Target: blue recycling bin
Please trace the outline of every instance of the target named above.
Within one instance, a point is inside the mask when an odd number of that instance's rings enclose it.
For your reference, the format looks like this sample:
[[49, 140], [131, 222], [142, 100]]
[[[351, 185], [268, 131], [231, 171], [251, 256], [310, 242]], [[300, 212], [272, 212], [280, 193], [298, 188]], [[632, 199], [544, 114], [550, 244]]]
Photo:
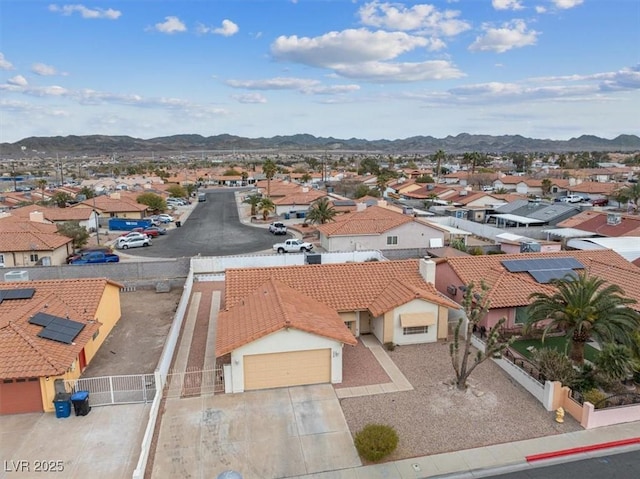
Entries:
[[288, 220], [289, 218], [290, 220], [290, 214], [288, 213], [284, 213], [284, 219]]
[[57, 393], [53, 401], [56, 415], [56, 418], [68, 418], [71, 414], [71, 405], [70, 394], [66, 393]]

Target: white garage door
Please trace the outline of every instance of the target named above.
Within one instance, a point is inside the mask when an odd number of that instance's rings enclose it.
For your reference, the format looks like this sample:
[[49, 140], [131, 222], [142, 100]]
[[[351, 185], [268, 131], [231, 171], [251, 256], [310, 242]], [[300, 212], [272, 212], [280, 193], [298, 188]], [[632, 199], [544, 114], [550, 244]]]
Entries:
[[251, 390], [293, 386], [310, 384], [327, 383], [331, 382], [331, 349], [319, 349], [317, 350], [287, 352], [244, 356], [244, 372], [245, 390]]

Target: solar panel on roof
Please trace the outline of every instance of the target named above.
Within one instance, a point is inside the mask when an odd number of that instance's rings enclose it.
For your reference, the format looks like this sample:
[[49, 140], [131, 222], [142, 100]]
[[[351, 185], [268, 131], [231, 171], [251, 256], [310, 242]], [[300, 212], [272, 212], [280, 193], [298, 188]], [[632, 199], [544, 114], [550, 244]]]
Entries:
[[510, 272], [540, 271], [544, 270], [577, 269], [583, 269], [584, 265], [579, 261], [572, 257], [562, 257], [558, 258], [531, 258], [519, 260], [508, 260], [502, 261], [502, 265]]
[[537, 270], [529, 271], [529, 273], [537, 282], [541, 284], [545, 284], [549, 283], [554, 280], [559, 279], [564, 279], [568, 274], [573, 278], [577, 278], [577, 274], [573, 270], [569, 269], [559, 269], [557, 270]]
[[69, 344], [71, 344], [78, 334], [85, 326], [85, 324], [40, 312], [30, 318], [29, 323], [42, 326], [43, 328], [38, 335], [39, 337]]
[[0, 290], [0, 303], [5, 300], [31, 299], [35, 293], [35, 288], [19, 288], [21, 289]]

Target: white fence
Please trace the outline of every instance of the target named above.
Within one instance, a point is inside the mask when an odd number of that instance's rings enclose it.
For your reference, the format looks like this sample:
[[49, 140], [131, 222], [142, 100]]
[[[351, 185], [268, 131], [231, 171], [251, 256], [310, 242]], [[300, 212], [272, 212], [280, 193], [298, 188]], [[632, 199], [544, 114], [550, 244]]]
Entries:
[[[195, 257], [191, 259], [191, 272], [198, 275], [212, 273], [220, 273], [229, 268], [270, 267], [304, 265], [306, 260], [306, 254], [297, 253], [291, 254], [274, 254], [267, 255], [230, 256], [212, 257]], [[376, 250], [366, 250], [362, 251], [336, 252], [325, 253], [327, 252], [309, 253], [312, 255], [321, 255], [321, 264], [327, 264], [353, 262], [362, 262], [374, 259], [381, 261], [385, 259], [381, 252]]]
[[168, 374], [166, 382], [167, 385], [165, 393], [165, 397], [187, 397], [198, 396], [202, 394], [212, 394], [224, 392], [224, 378], [222, 366], [209, 370], [191, 370], [176, 372], [172, 372]]
[[152, 401], [156, 395], [156, 380], [153, 374], [138, 374], [136, 375], [127, 375], [109, 376], [90, 378], [82, 378], [74, 380], [65, 380], [65, 389], [70, 392], [85, 391], [89, 391], [89, 402], [90, 406], [99, 406], [119, 404], [142, 403], [146, 403]]

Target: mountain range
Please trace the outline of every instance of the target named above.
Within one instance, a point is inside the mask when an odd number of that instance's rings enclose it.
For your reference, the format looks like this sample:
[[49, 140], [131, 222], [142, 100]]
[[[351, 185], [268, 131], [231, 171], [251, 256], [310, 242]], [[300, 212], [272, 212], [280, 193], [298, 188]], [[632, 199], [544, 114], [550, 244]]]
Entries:
[[547, 152], [552, 153], [590, 151], [631, 152], [640, 151], [640, 137], [633, 135], [620, 135], [611, 140], [590, 135], [585, 135], [567, 140], [534, 139], [518, 135], [505, 135], [497, 136], [463, 133], [439, 139], [431, 136], [416, 136], [408, 138], [391, 140], [339, 139], [331, 137], [318, 137], [308, 134], [300, 134], [267, 138], [250, 138], [224, 134], [206, 137], [196, 134], [185, 134], [147, 139], [134, 138], [129, 136], [106, 136], [102, 135], [39, 137], [29, 137], [14, 143], [0, 143], [0, 157], [7, 158], [19, 156], [25, 152], [37, 152], [42, 155], [63, 154], [104, 155], [127, 153], [145, 153], [219, 151], [251, 152], [268, 150], [282, 152], [341, 152], [420, 153], [431, 154], [440, 149], [448, 153], [481, 152], [485, 153], [530, 152]]

